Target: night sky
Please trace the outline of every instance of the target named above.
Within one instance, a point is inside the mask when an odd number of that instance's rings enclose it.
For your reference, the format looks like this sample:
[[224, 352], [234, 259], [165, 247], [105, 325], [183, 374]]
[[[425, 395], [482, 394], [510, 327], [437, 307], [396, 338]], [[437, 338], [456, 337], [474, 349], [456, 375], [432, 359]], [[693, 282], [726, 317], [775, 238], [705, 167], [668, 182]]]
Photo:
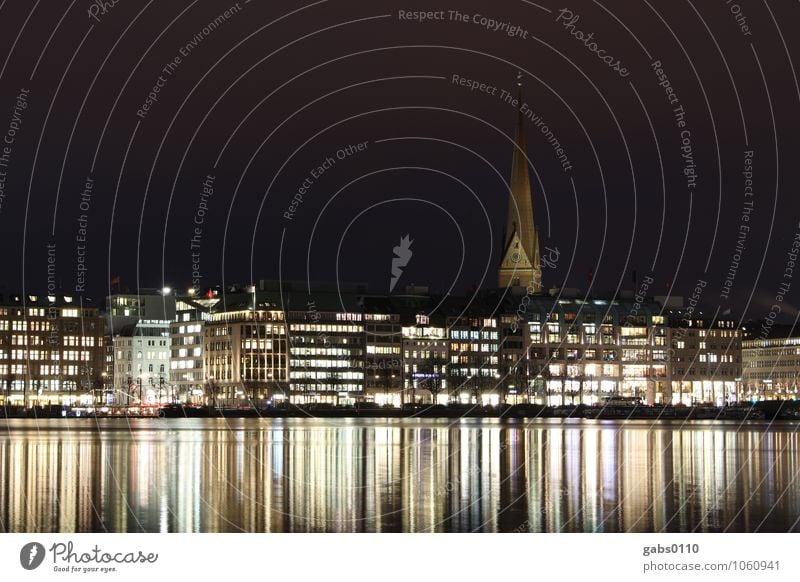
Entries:
[[[99, 298], [108, 293], [111, 278], [120, 277], [120, 288], [229, 284], [268, 279], [364, 281], [377, 293], [388, 293], [394, 248], [408, 234], [413, 254], [395, 291], [412, 282], [455, 293], [495, 285], [506, 209], [516, 108], [503, 93], [515, 94], [517, 72], [522, 72], [536, 216], [546, 261], [544, 285], [575, 287], [595, 295], [609, 295], [650, 282], [646, 293], [690, 296], [702, 280], [704, 308], [748, 319], [765, 317], [783, 288], [780, 316], [794, 318], [800, 297], [800, 264], [794, 273], [788, 256], [800, 227], [797, 172], [800, 95], [798, 83], [800, 3], [795, 2], [648, 0], [627, 2], [471, 1], [454, 5], [416, 2], [116, 1], [116, 5], [80, 0], [0, 0], [0, 140], [0, 188], [0, 237], [5, 255], [1, 292], [42, 293], [48, 286], [48, 256], [55, 264], [59, 289]], [[560, 162], [553, 140], [564, 150]]]

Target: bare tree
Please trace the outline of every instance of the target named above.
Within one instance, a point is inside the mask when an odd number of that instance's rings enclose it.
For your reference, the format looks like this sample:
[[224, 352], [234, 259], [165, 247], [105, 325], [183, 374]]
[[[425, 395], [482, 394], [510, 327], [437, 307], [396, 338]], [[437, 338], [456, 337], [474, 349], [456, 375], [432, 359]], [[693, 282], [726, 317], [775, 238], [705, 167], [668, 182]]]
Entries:
[[210, 399], [210, 403], [212, 408], [217, 408], [217, 398], [218, 386], [215, 378], [209, 378], [207, 382], [207, 391], [209, 395]]

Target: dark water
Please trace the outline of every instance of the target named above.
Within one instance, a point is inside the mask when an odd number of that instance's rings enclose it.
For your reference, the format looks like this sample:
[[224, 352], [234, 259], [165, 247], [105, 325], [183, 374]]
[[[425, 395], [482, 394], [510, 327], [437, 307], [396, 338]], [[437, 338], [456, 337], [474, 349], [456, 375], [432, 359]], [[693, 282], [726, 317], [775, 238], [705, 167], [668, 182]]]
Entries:
[[446, 420], [320, 419], [213, 419], [14, 420], [0, 426], [0, 532], [108, 532], [256, 532], [579, 531], [735, 531], [800, 531], [800, 438], [797, 424], [735, 423], [730, 424], [567, 420], [503, 421], [482, 419]]

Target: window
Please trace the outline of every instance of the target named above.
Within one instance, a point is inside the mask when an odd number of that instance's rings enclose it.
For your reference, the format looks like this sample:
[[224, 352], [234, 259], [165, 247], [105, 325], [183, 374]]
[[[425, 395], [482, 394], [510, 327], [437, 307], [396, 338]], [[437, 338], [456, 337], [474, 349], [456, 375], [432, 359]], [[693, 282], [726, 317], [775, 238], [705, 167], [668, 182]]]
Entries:
[[618, 366], [613, 364], [603, 364], [603, 376], [614, 376], [618, 375]]

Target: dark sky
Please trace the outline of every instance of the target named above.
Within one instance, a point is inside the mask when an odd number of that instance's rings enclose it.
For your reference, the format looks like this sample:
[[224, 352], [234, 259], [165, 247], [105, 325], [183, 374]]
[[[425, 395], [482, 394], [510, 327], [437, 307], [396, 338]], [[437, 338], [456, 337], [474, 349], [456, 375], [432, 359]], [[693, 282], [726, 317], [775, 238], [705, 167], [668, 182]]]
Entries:
[[[244, 282], [261, 278], [367, 281], [376, 292], [388, 292], [394, 246], [408, 233], [414, 253], [398, 284], [428, 284], [440, 291], [494, 286], [507, 199], [515, 109], [501, 98], [501, 90], [514, 90], [518, 69], [524, 73], [525, 101], [540, 121], [526, 123], [542, 246], [558, 250], [558, 261], [544, 272], [545, 285], [578, 287], [596, 294], [612, 294], [653, 279], [647, 293], [691, 295], [699, 280], [704, 281], [703, 304], [749, 318], [765, 317], [785, 282], [781, 316], [795, 316], [800, 282], [783, 275], [800, 219], [797, 172], [800, 99], [795, 65], [800, 62], [800, 41], [794, 31], [800, 12], [797, 2], [651, 0], [627, 2], [458, 2], [466, 23], [450, 12], [452, 5], [415, 2], [211, 2], [120, 1], [104, 13], [90, 0], [0, 1], [0, 140], [18, 125], [8, 156], [0, 216], [6, 291], [42, 292], [47, 286], [48, 245], [53, 245], [58, 284], [67, 292], [76, 289], [78, 269], [85, 265], [85, 294], [96, 297], [106, 294], [111, 277], [120, 276], [123, 288], [191, 285], [194, 267], [205, 284]], [[453, 74], [498, 88], [494, 95], [453, 83]], [[440, 20], [414, 21], [407, 14], [417, 10], [439, 11]], [[752, 152], [752, 196], [745, 195], [745, 158]], [[190, 245], [200, 204], [207, 206], [194, 251]], [[572, 168], [564, 171], [551, 141], [557, 138]], [[308, 177], [308, 188], [288, 221], [292, 199]], [[15, 118], [17, 94], [29, 90], [26, 108]], [[203, 196], [203, 182], [213, 175], [213, 194]], [[316, 178], [312, 175], [327, 157], [335, 161]], [[94, 181], [90, 197], [81, 204], [87, 177]], [[363, 151], [336, 153], [363, 142]], [[685, 114], [681, 128], [674, 109], [680, 106]], [[157, 100], [142, 110], [155, 86]], [[678, 102], [668, 102], [667, 81]], [[84, 225], [87, 242], [75, 240]]]

